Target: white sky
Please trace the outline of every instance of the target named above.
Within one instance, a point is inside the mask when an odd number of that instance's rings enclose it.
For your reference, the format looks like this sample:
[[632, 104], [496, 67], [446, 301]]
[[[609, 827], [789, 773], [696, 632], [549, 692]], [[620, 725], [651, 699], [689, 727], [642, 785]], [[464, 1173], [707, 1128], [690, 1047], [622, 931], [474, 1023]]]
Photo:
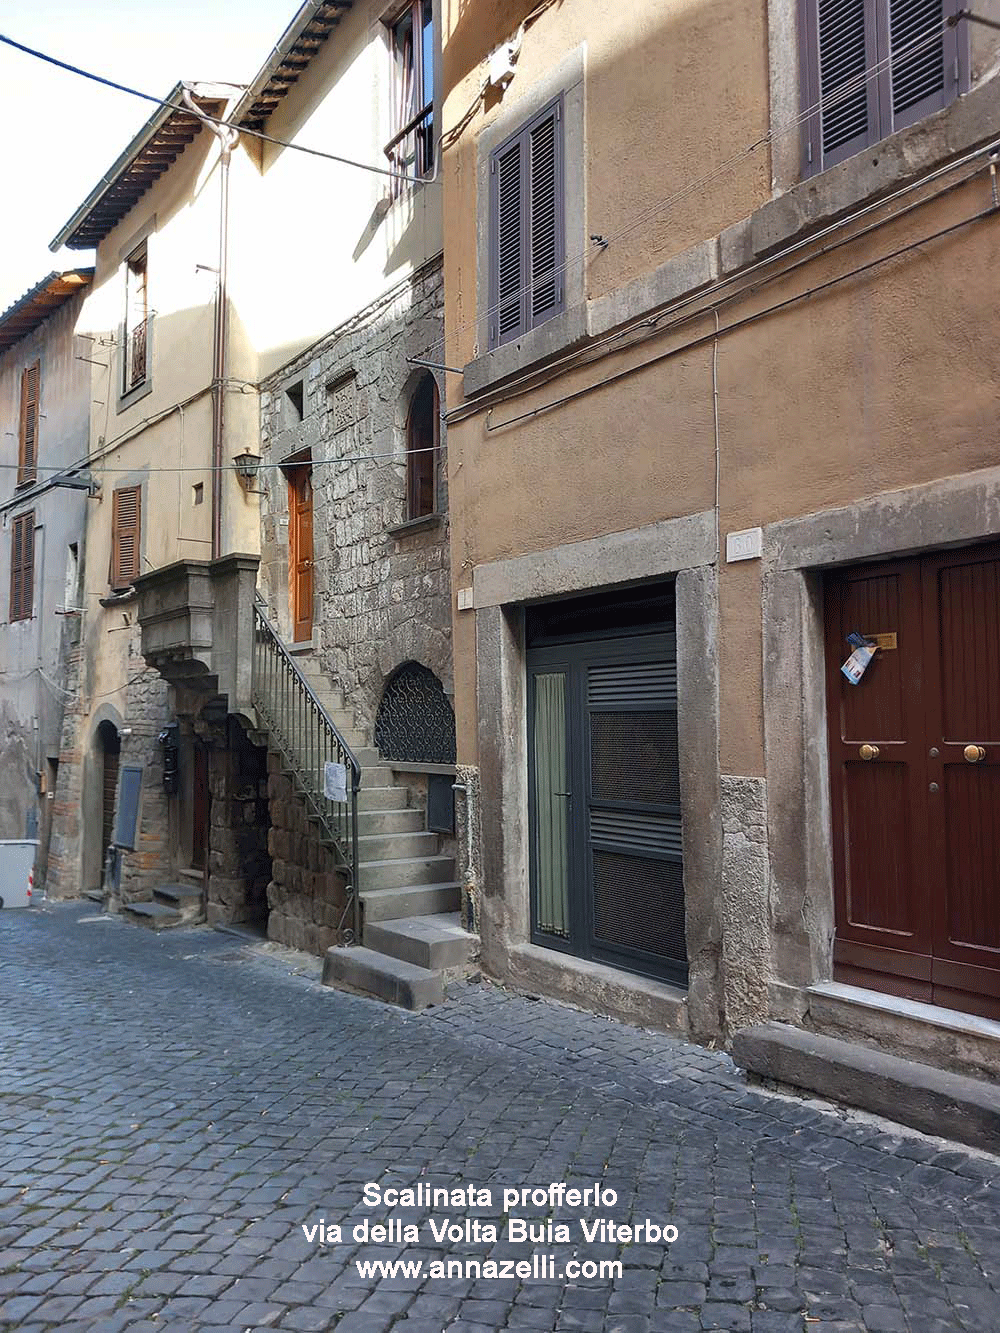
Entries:
[[[54, 255], [46, 247], [155, 108], [153, 104], [107, 89], [0, 44], [0, 313], [52, 270], [88, 266], [93, 252], [64, 250]], [[0, 33], [78, 66], [163, 98], [180, 78], [247, 83], [261, 66], [299, 6], [296, 0], [21, 0], [0, 0]]]

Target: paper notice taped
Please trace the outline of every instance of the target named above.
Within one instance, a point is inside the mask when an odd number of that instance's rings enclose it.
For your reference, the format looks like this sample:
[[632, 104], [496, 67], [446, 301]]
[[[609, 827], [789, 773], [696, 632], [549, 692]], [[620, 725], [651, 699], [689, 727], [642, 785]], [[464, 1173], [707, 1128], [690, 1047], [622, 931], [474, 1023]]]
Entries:
[[346, 765], [340, 763], [327, 761], [324, 767], [324, 794], [327, 800], [338, 802], [347, 802], [347, 772]]

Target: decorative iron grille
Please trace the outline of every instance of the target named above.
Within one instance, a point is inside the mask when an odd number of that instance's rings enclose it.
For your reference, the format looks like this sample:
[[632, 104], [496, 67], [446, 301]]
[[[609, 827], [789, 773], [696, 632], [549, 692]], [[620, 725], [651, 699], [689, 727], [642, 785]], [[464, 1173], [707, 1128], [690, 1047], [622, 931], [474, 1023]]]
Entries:
[[454, 764], [456, 757], [455, 719], [453, 709], [440, 681], [432, 671], [416, 662], [408, 662], [395, 673], [386, 686], [376, 717], [374, 739], [380, 754], [385, 759], [408, 762]]

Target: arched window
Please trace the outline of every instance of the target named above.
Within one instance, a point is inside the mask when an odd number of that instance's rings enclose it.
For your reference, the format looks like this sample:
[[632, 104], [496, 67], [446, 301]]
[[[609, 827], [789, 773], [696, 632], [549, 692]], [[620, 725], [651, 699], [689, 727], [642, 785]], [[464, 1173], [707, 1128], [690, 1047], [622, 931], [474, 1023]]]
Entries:
[[439, 400], [436, 382], [432, 374], [425, 374], [418, 383], [412, 398], [407, 423], [407, 520], [413, 520], [436, 513], [436, 475], [439, 438]]
[[431, 670], [414, 661], [402, 665], [387, 683], [376, 716], [374, 739], [381, 756], [389, 760], [429, 763], [455, 764], [456, 740], [454, 711], [439, 679]]

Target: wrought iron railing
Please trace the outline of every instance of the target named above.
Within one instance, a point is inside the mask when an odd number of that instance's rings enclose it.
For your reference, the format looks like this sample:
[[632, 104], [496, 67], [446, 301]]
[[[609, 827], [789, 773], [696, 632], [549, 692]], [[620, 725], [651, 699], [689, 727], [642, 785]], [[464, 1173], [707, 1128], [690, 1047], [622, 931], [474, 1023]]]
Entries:
[[[360, 902], [358, 894], [358, 793], [361, 772], [359, 762], [259, 605], [255, 609], [251, 696], [254, 707], [321, 830], [321, 841], [333, 850], [345, 874], [348, 894], [340, 926], [341, 936], [348, 942], [360, 941]], [[333, 781], [343, 775], [345, 801], [327, 798], [328, 777]], [[342, 765], [345, 773], [330, 772], [327, 765]], [[345, 927], [350, 913], [351, 927]]]

